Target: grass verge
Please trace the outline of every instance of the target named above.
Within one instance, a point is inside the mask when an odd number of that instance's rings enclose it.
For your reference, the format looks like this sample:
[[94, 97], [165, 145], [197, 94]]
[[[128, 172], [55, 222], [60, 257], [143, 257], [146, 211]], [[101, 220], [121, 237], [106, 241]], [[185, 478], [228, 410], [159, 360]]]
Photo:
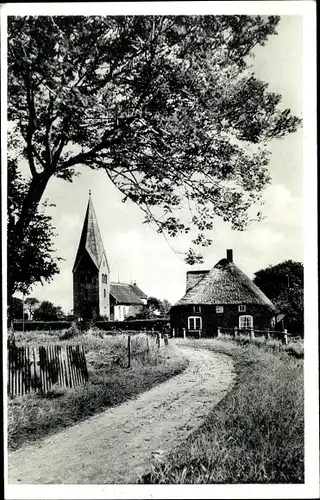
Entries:
[[[117, 405], [160, 383], [184, 370], [188, 364], [188, 360], [176, 354], [170, 346], [158, 349], [153, 341], [150, 344], [150, 353], [142, 357], [134, 357], [130, 369], [123, 368], [126, 357], [126, 338], [120, 335], [103, 339], [83, 335], [70, 341], [60, 342], [57, 338], [55, 343], [81, 343], [85, 346], [89, 376], [89, 381], [86, 386], [80, 386], [73, 388], [62, 388], [57, 386], [47, 394], [41, 395], [33, 393], [8, 399], [8, 446], [10, 450], [16, 449], [27, 442], [36, 440], [54, 433], [89, 417], [109, 407]], [[132, 341], [132, 353], [140, 352], [146, 341], [145, 335], [137, 335]], [[43, 345], [43, 335], [28, 335], [28, 345], [34, 345], [38, 342]], [[17, 345], [23, 345], [23, 339], [18, 339]]]
[[238, 379], [232, 390], [208, 416], [204, 425], [189, 437], [184, 444], [157, 462], [151, 473], [143, 477], [141, 482], [147, 484], [201, 484], [224, 483], [230, 484], [249, 483], [302, 483], [304, 479], [304, 406], [303, 383], [303, 361], [292, 356], [287, 351], [273, 348], [263, 349], [259, 345], [216, 339], [206, 340], [187, 341], [187, 345], [192, 345], [196, 348], [204, 348], [230, 355], [234, 358]]

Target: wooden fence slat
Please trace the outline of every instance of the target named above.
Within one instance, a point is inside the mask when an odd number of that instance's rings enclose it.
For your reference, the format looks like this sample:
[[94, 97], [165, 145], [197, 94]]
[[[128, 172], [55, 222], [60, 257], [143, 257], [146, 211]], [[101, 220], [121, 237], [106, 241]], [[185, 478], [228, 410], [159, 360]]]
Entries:
[[30, 361], [29, 346], [27, 346], [26, 349], [26, 393], [27, 395], [30, 391]]
[[79, 361], [78, 351], [79, 346], [76, 346], [72, 348], [72, 362], [74, 367], [75, 375], [75, 380], [77, 385], [80, 385], [82, 381], [81, 378], [81, 371]]
[[70, 387], [72, 387], [74, 386], [72, 378], [71, 364], [70, 359], [70, 346], [67, 345], [66, 348], [66, 356], [68, 372], [69, 377]]
[[7, 393], [11, 394], [10, 393], [11, 385], [11, 348], [9, 345], [8, 350], [8, 378], [7, 389]]
[[57, 361], [57, 354], [56, 347], [55, 344], [52, 348], [53, 350], [54, 364], [56, 379], [56, 383], [59, 384], [59, 369]]
[[85, 350], [83, 345], [82, 348], [82, 354], [84, 366], [85, 381], [88, 381], [89, 378], [88, 373], [87, 364], [85, 354]]
[[48, 386], [50, 390], [52, 386], [52, 380], [51, 361], [51, 351], [49, 346], [46, 346], [46, 367], [48, 382]]
[[62, 353], [61, 346], [59, 346], [59, 362], [61, 370], [61, 372], [62, 386], [65, 387], [67, 383], [65, 375], [64, 365], [63, 364]]
[[10, 346], [8, 346], [8, 352], [7, 365], [8, 369], [7, 382], [7, 392], [9, 395], [10, 391], [10, 373], [11, 369], [10, 362]]
[[34, 385], [34, 389], [37, 393], [38, 389], [38, 381], [37, 377], [36, 362], [36, 357], [35, 350], [33, 347], [32, 351], [33, 357], [33, 365]]
[[11, 346], [9, 349], [9, 364], [10, 368], [9, 385], [9, 391], [12, 395], [13, 393], [13, 383], [12, 385], [13, 377], [13, 354], [12, 352], [13, 350]]
[[75, 386], [79, 385], [78, 372], [78, 371], [74, 354], [75, 350], [76, 349], [72, 346], [70, 346], [70, 360], [72, 372], [73, 373], [74, 385]]
[[57, 354], [57, 360], [59, 372], [59, 378], [60, 384], [63, 388], [64, 385], [63, 370], [61, 362], [61, 348], [60, 346], [56, 346]]
[[41, 357], [42, 361], [41, 364], [42, 368], [43, 384], [43, 391], [46, 392], [47, 392], [48, 388], [47, 380], [46, 363], [46, 355], [45, 348], [43, 347], [41, 347]]
[[81, 374], [82, 374], [81, 370], [81, 366], [79, 354], [79, 347], [77, 344], [73, 349], [73, 360], [75, 368], [76, 378], [76, 384], [79, 385], [82, 383], [82, 379]]
[[69, 387], [69, 384], [67, 372], [66, 362], [64, 358], [62, 361], [63, 361], [64, 373], [65, 375], [66, 387]]
[[21, 393], [21, 371], [22, 373], [21, 366], [21, 349], [19, 346], [18, 351], [18, 361], [17, 365], [18, 369], [18, 388], [17, 395], [20, 395]]
[[24, 395], [25, 393], [25, 350], [22, 346], [21, 348], [21, 395]]
[[85, 375], [83, 365], [83, 361], [80, 346], [78, 345], [76, 349], [76, 355], [78, 371], [79, 383], [80, 384], [85, 382]]

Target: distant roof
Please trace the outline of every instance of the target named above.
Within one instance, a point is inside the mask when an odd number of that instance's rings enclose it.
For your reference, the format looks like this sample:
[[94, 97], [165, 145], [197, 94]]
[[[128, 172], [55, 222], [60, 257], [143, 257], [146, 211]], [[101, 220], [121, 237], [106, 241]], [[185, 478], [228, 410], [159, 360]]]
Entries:
[[148, 297], [135, 285], [126, 284], [120, 283], [110, 283], [110, 294], [116, 299], [117, 303], [122, 304], [135, 304], [140, 305], [144, 304], [143, 299], [146, 299]]
[[211, 269], [209, 273], [205, 274], [202, 279], [191, 288], [175, 305], [196, 304], [257, 304], [264, 305], [275, 312], [275, 307], [262, 291], [232, 262], [226, 259], [222, 259]]
[[92, 200], [90, 194], [86, 213], [83, 226], [82, 232], [76, 257], [73, 270], [75, 269], [84, 253], [86, 251], [89, 255], [97, 268], [100, 267], [103, 256], [105, 257], [107, 267], [109, 268], [105, 253], [104, 247], [99, 228]]

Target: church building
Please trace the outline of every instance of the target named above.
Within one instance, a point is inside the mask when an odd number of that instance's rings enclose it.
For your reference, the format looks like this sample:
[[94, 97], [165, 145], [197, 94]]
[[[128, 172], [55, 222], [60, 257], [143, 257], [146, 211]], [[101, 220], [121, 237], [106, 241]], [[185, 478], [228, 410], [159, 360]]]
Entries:
[[110, 320], [124, 320], [129, 316], [133, 317], [142, 310], [147, 301], [147, 296], [135, 285], [130, 284], [111, 283], [110, 278], [110, 269], [98, 224], [90, 192], [89, 193], [89, 199], [79, 244], [73, 268], [73, 304], [74, 316], [78, 318], [94, 319], [98, 317], [108, 318]]

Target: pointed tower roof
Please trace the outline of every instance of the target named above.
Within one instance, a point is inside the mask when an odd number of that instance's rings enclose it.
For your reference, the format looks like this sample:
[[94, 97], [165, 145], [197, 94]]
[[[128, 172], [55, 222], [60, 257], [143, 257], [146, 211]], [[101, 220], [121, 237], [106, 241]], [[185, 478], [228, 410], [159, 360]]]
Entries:
[[87, 253], [97, 268], [99, 268], [102, 260], [103, 256], [105, 256], [106, 264], [109, 270], [109, 266], [106, 257], [102, 239], [101, 236], [91, 196], [91, 191], [89, 191], [89, 199], [86, 212], [82, 231], [79, 245], [73, 269], [74, 272], [84, 254]]

